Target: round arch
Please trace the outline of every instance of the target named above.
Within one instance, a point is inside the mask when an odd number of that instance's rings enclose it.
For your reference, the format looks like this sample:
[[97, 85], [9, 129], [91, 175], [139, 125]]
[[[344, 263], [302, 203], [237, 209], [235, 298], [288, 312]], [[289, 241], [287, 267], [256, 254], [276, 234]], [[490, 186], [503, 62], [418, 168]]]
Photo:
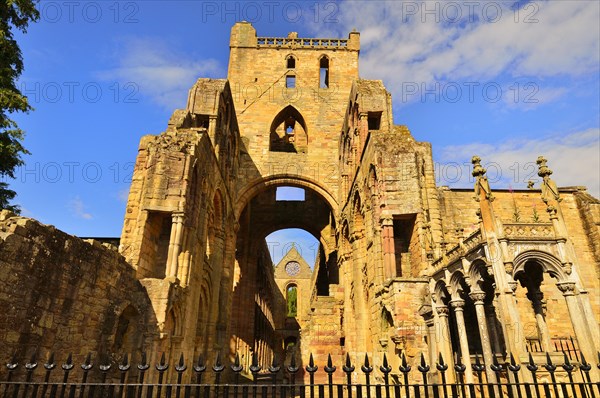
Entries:
[[331, 192], [316, 181], [310, 178], [304, 176], [284, 174], [275, 174], [270, 176], [254, 180], [249, 183], [239, 191], [238, 199], [234, 211], [235, 216], [238, 221], [244, 209], [253, 197], [265, 190], [271, 187], [282, 186], [289, 186], [309, 189], [315, 192], [324, 199], [329, 206], [333, 214], [337, 214], [338, 204]]

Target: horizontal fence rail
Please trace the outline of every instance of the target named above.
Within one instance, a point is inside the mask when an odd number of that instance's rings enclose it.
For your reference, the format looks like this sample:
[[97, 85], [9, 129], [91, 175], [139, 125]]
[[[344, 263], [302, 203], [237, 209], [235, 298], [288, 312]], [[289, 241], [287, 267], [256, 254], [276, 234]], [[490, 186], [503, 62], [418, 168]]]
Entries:
[[[339, 369], [333, 365], [330, 354], [323, 369], [327, 383], [315, 383], [315, 376], [319, 369], [315, 364], [311, 353], [308, 365], [302, 369], [297, 364], [293, 354], [289, 365], [281, 366], [274, 361], [267, 369], [262, 369], [255, 354], [248, 369], [244, 369], [237, 354], [233, 363], [225, 366], [218, 353], [214, 365], [208, 367], [200, 356], [188, 369], [182, 354], [171, 370], [164, 354], [152, 369], [144, 352], [138, 365], [130, 365], [127, 354], [117, 365], [101, 359], [96, 368], [90, 353], [80, 366], [76, 366], [71, 354], [60, 367], [51, 354], [45, 363], [39, 365], [35, 354], [21, 367], [15, 357], [6, 364], [7, 373], [0, 378], [0, 398], [113, 398], [222, 398], [237, 397], [284, 398], [288, 397], [333, 398], [396, 398], [407, 397], [423, 398], [477, 397], [540, 398], [563, 397], [600, 398], [600, 381], [591, 376], [593, 366], [579, 353], [580, 362], [572, 363], [565, 351], [563, 364], [557, 365], [552, 362], [550, 354], [546, 353], [546, 362], [538, 365], [529, 352], [529, 361], [521, 366], [511, 354], [509, 360], [501, 363], [496, 360], [487, 369], [477, 355], [471, 369], [477, 382], [465, 383], [466, 366], [459, 362], [451, 369], [440, 353], [437, 364], [428, 366], [423, 353], [415, 370], [402, 354], [399, 377], [389, 378], [393, 370], [384, 354], [378, 369], [371, 365], [367, 354], [361, 367], [355, 367], [347, 354], [345, 364]], [[492, 371], [498, 382], [490, 383], [486, 381], [486, 371]], [[300, 370], [304, 370], [308, 376], [308, 384], [298, 376]], [[565, 376], [562, 381], [557, 381], [556, 371]], [[600, 352], [595, 366], [600, 370]], [[252, 378], [246, 379], [242, 374], [248, 371]], [[449, 371], [456, 382], [448, 382]], [[225, 374], [232, 381], [222, 382]], [[374, 380], [374, 370], [377, 370], [378, 380]], [[361, 381], [355, 382], [357, 374]], [[334, 373], [338, 382], [334, 383]]]

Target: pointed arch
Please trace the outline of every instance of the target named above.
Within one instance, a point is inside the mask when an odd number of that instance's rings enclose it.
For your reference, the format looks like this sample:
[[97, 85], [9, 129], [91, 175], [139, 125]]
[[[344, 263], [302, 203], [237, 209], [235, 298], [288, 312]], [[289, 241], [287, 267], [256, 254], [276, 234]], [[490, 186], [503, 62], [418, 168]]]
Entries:
[[533, 261], [537, 263], [542, 267], [543, 271], [548, 273], [559, 282], [569, 281], [569, 279], [565, 271], [563, 270], [561, 261], [551, 254], [549, 253], [537, 250], [529, 250], [521, 253], [515, 257], [513, 261], [514, 267], [512, 277], [516, 280], [519, 274], [525, 271], [525, 266], [529, 261]]
[[289, 104], [279, 112], [272, 121], [270, 128], [270, 145], [269, 150], [275, 152], [286, 152], [303, 153], [307, 152], [308, 140], [308, 132], [306, 123], [304, 118], [297, 108]]

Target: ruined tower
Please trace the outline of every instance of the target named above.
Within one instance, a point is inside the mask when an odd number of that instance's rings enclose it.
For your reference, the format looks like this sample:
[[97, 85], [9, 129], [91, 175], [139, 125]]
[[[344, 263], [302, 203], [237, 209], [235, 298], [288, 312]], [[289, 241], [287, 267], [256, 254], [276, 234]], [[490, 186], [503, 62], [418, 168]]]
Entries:
[[[94, 303], [99, 333], [86, 333], [85, 349], [166, 353], [171, 358], [183, 353], [186, 358], [204, 357], [209, 364], [218, 356], [231, 361], [238, 354], [246, 375], [254, 356], [265, 370], [274, 359], [287, 364], [293, 352], [301, 369], [312, 352], [317, 366], [325, 365], [328, 353], [340, 365], [347, 354], [356, 365], [371, 357], [376, 381], [384, 353], [393, 369], [389, 376], [399, 381], [401, 357], [414, 366], [422, 356], [430, 363], [466, 364], [465, 381], [473, 382], [471, 363], [477, 356], [489, 364], [513, 356], [523, 364], [531, 353], [539, 363], [546, 352], [560, 359], [566, 344], [591, 359], [600, 348], [597, 314], [600, 310], [600, 202], [581, 187], [557, 188], [545, 158], [537, 159], [540, 186], [525, 190], [503, 190], [490, 187], [481, 158], [472, 157], [474, 189], [454, 189], [436, 186], [431, 144], [416, 141], [406, 126], [394, 124], [391, 97], [381, 81], [360, 79], [358, 64], [360, 47], [359, 32], [350, 32], [346, 39], [303, 38], [292, 32], [286, 37], [259, 37], [251, 23], [238, 22], [232, 28], [227, 79], [199, 79], [189, 92], [186, 108], [174, 111], [163, 133], [142, 137], [127, 203], [119, 254], [94, 242], [91, 249], [73, 237], [34, 239], [31, 235], [53, 235], [49, 228], [2, 213], [0, 237], [11, 244], [0, 245], [11, 271], [20, 269], [20, 262], [31, 264], [51, 247], [64, 254], [51, 256], [60, 270], [75, 258], [92, 269], [97, 280], [110, 287], [115, 275], [122, 275], [131, 297], [90, 289], [86, 278], [66, 297], [44, 296], [31, 330], [10, 334], [10, 348], [25, 345], [51, 347], [63, 324], [73, 324], [69, 316], [86, 319], [84, 307], [71, 307], [78, 295]], [[264, 238], [271, 233], [284, 228], [303, 228], [319, 241], [315, 264], [308, 264], [293, 250], [275, 267]], [[276, 193], [281, 186], [303, 189], [303, 199], [281, 200]], [[487, 380], [494, 382], [496, 374], [487, 367]], [[456, 379], [451, 365], [447, 381]], [[13, 271], [25, 281], [32, 276]], [[69, 284], [57, 270], [61, 284]]]

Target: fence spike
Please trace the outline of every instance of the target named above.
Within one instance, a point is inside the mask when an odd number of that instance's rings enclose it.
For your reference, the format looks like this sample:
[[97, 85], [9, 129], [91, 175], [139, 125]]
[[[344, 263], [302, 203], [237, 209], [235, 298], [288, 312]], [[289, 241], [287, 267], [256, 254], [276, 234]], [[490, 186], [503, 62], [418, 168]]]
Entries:
[[591, 370], [591, 364], [587, 363], [587, 362], [582, 352], [581, 355], [581, 360], [580, 369], [584, 371], [585, 372], [587, 372]]
[[571, 364], [567, 355], [563, 351], [564, 359], [564, 363], [562, 366], [562, 367], [566, 372], [570, 373], [573, 371], [574, 367], [575, 366]]
[[187, 368], [187, 366], [185, 364], [183, 352], [182, 354], [181, 352], [178, 364], [175, 366], [175, 370], [179, 373], [180, 373], [184, 372]]
[[108, 359], [108, 355], [106, 354], [104, 354], [100, 356], [100, 363], [99, 367], [100, 371], [104, 372], [108, 372], [112, 366], [109, 360]]
[[404, 351], [402, 354], [402, 362], [399, 368], [399, 369], [401, 372], [406, 374], [411, 371], [411, 367], [412, 366], [408, 365]]
[[423, 373], [425, 373], [429, 371], [430, 370], [430, 366], [427, 365], [425, 359], [424, 355], [425, 354], [421, 353], [420, 365], [418, 366], [418, 370]]
[[234, 364], [233, 364], [230, 366], [233, 372], [238, 373], [242, 371], [243, 370], [243, 366], [240, 363], [239, 353], [236, 352], [235, 361], [234, 359]]
[[73, 354], [69, 353], [67, 359], [65, 363], [61, 366], [63, 370], [68, 371], [70, 371], [74, 366], [74, 364], [72, 359], [72, 355]]
[[463, 373], [466, 371], [466, 365], [464, 365], [461, 361], [461, 357], [459, 356], [457, 356], [457, 360], [454, 366], [455, 371], [462, 374]]
[[199, 355], [198, 358], [197, 362], [193, 367], [193, 368], [196, 373], [200, 373], [205, 371], [206, 369], [206, 365], [205, 367], [204, 361], [201, 355]]
[[84, 371], [88, 371], [93, 367], [93, 363], [91, 360], [91, 352], [89, 352], [86, 357], [84, 362], [85, 363], [81, 365], [81, 367]]
[[143, 352], [141, 356], [140, 362], [137, 366], [138, 370], [142, 371], [143, 372], [150, 368], [148, 367], [150, 366], [147, 361], [147, 357], [146, 352]]
[[306, 371], [313, 374], [318, 370], [318, 366], [315, 366], [314, 361], [313, 355], [314, 354], [310, 353], [309, 362], [309, 364], [305, 367]]
[[281, 368], [277, 362], [277, 359], [275, 355], [273, 355], [272, 363], [271, 364], [268, 369], [269, 372], [274, 374], [278, 373], [281, 369]]
[[536, 365], [534, 361], [531, 353], [529, 353], [529, 362], [527, 366], [527, 367], [530, 372], [535, 372], [538, 370], [538, 366]]
[[299, 368], [296, 364], [295, 352], [292, 352], [292, 356], [290, 361], [290, 365], [287, 368], [288, 372], [293, 374], [297, 372], [299, 369]]
[[343, 367], [343, 371], [346, 373], [350, 373], [354, 371], [355, 369], [355, 368], [351, 363], [349, 353], [346, 354], [346, 359], [345, 364]]
[[25, 363], [25, 369], [30, 372], [32, 372], [37, 366], [37, 358], [36, 360], [37, 354], [37, 348], [32, 354], [30, 358], [29, 362]]
[[250, 367], [250, 371], [254, 374], [259, 372], [262, 368], [262, 367], [263, 366], [259, 365], [257, 353], [253, 352], [252, 357], [252, 363]]
[[369, 354], [365, 353], [365, 356], [364, 365], [360, 367], [362, 371], [367, 374], [371, 373], [373, 371], [373, 367], [371, 366], [370, 365], [368, 355]]
[[510, 365], [509, 363], [508, 368], [511, 372], [515, 373], [518, 372], [521, 368], [521, 366], [520, 365], [516, 363], [516, 361], [512, 352], [510, 354]]
[[54, 360], [54, 354], [55, 353], [51, 352], [48, 359], [44, 365], [44, 368], [47, 370], [51, 370], [55, 368], [56, 366], [56, 364]]
[[389, 365], [387, 358], [386, 353], [384, 353], [383, 360], [383, 364], [380, 368], [380, 371], [385, 375], [389, 374], [392, 370], [392, 367], [390, 366]]
[[503, 365], [499, 363], [496, 357], [497, 356], [493, 356], [493, 362], [490, 366], [491, 370], [497, 373], [501, 372], [503, 369]]
[[485, 365], [481, 363], [478, 353], [477, 355], [476, 353], [475, 362], [476, 363], [472, 364], [472, 369], [476, 372], [480, 374], [481, 372], [485, 370]]
[[129, 358], [128, 360], [128, 355], [129, 354], [125, 353], [123, 358], [121, 362], [118, 366], [118, 368], [121, 372], [125, 372], [129, 370], [130, 369]]
[[332, 361], [331, 354], [328, 354], [328, 359], [327, 364], [324, 368], [325, 372], [326, 372], [329, 374], [331, 374], [335, 372], [337, 368], [337, 367], [333, 365]]
[[222, 365], [221, 360], [221, 355], [220, 351], [217, 351], [217, 355], [215, 360], [215, 364], [213, 366], [213, 370], [218, 373], [224, 370], [225, 365]]
[[444, 363], [444, 361], [442, 353], [440, 351], [439, 356], [438, 364], [436, 366], [436, 367], [439, 371], [444, 372], [448, 369], [448, 365]]
[[163, 352], [160, 358], [159, 363], [155, 366], [157, 370], [161, 373], [167, 370], [169, 366], [168, 362], [167, 364], [165, 353]]
[[549, 354], [550, 353], [546, 352], [546, 358], [547, 362], [548, 363], [544, 364], [544, 368], [545, 368], [551, 373], [555, 371], [557, 367], [557, 366], [553, 364]]

